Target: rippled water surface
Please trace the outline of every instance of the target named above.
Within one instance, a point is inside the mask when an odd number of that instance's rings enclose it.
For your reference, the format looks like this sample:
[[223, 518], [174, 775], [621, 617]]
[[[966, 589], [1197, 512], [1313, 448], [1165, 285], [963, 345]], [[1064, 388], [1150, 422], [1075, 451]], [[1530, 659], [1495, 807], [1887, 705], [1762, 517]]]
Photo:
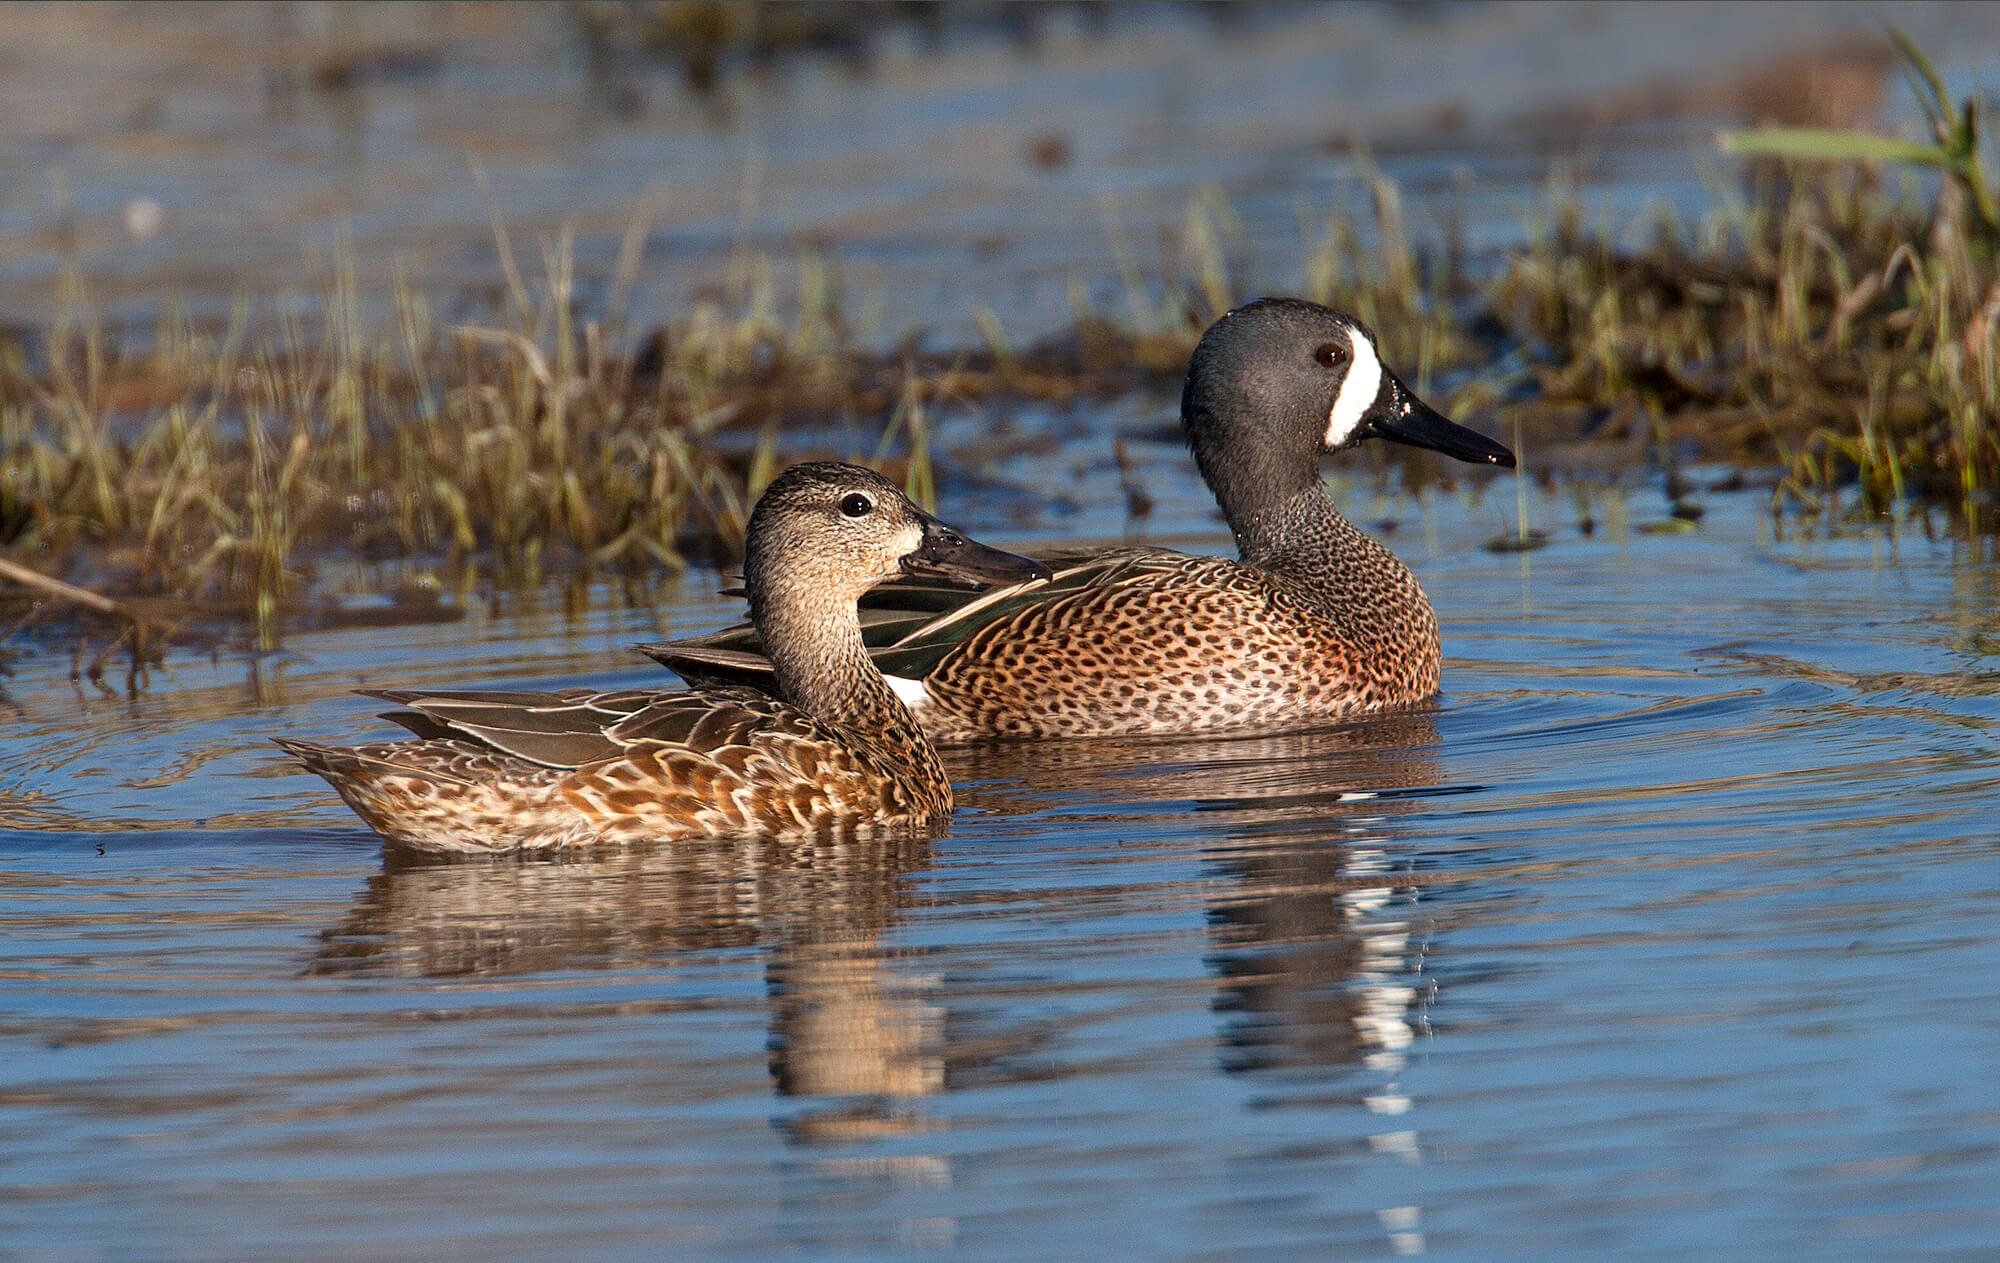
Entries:
[[[1710, 494], [1699, 526], [1667, 522], [1656, 489], [1607, 497], [1586, 537], [1566, 496], [1528, 502], [1552, 546], [1517, 556], [1480, 547], [1515, 521], [1511, 481], [1418, 502], [1345, 489], [1344, 501], [1416, 567], [1445, 624], [1448, 692], [1432, 710], [1322, 731], [1240, 739], [1009, 745], [951, 753], [962, 808], [945, 837], [877, 845], [712, 844], [528, 862], [401, 863], [267, 739], [385, 733], [354, 687], [632, 685], [663, 677], [624, 646], [734, 621], [711, 573], [653, 587], [445, 596], [456, 620], [294, 635], [274, 654], [173, 652], [138, 693], [74, 683], [61, 635], [25, 641], [0, 686], [0, 1256], [31, 1258], [1324, 1258], [1993, 1259], [2000, 1243], [2000, 568], [1990, 550], [1887, 529], [1776, 533], [1764, 491]], [[453, 321], [500, 303], [491, 219], [513, 226], [524, 260], [571, 229], [590, 304], [632, 224], [653, 224], [629, 311], [646, 328], [729, 275], [741, 248], [823, 251], [858, 294], [882, 296], [873, 332], [983, 346], [982, 311], [1023, 340], [1071, 321], [1077, 297], [1114, 309], [1208, 182], [1232, 205], [1237, 285], [1292, 285], [1324, 214], [1373, 222], [1364, 175], [1378, 167], [1403, 186], [1419, 234], [1454, 217], [1475, 255], [1515, 241], [1565, 136], [1600, 207], [1707, 206], [1692, 150], [1749, 90], [1713, 86], [1806, 29], [1876, 28], [1874, 8], [1429, 6], [1283, 8], [1246, 23], [1152, 7], [1097, 32], [1065, 8], [1031, 42], [886, 43], [867, 75], [815, 58], [698, 99], [652, 63], [602, 67], [559, 53], [566, 8], [409, 7], [358, 87], [313, 89], [303, 56], [346, 37], [282, 25], [322, 7], [9, 6], [0, 50], [0, 321], [44, 322], [75, 268], [114, 320], [152, 320], [164, 299], [225, 315], [237, 291], [303, 311], [347, 254], [370, 304], [404, 274]], [[945, 486], [944, 514], [997, 542], [1039, 543], [1120, 529], [1118, 476], [1098, 416], [1039, 418], [1056, 450], [992, 456], [978, 486]], [[1214, 551], [1226, 545], [1183, 451], [1131, 436], [1173, 410], [1123, 404], [1122, 425], [1153, 501], [1152, 538]], [[1990, 9], [1926, 5], [1895, 16], [1956, 75], [1993, 61]], [[1862, 118], [1902, 100], [1884, 61], [1856, 88]]]
[[[657, 605], [598, 589], [582, 604], [479, 603], [451, 625], [304, 636], [264, 661], [178, 659], [136, 700], [73, 688], [57, 655], [17, 664], [0, 768], [0, 1242], [26, 1257], [510, 1256], [921, 1257], [1639, 1257], [1988, 1258], [2000, 1233], [2000, 701], [2000, 569], [1965, 549], [1903, 532], [1775, 538], [1758, 492], [1714, 496], [1699, 529], [1659, 535], [1622, 522], [1521, 557], [1477, 547], [1502, 522], [1497, 500], [1434, 498], [1389, 538], [1418, 568], [1447, 626], [1448, 694], [1434, 710], [1327, 731], [1243, 739], [1008, 746], [953, 755], [963, 803], [950, 834], [920, 845], [719, 844], [553, 861], [425, 866], [392, 862], [315, 781], [282, 765], [264, 738], [378, 731], [355, 684], [645, 681], [625, 642], [721, 623], [733, 609], [697, 574]], [[1197, 484], [1165, 478], [1164, 524], [1208, 531]]]
[[[667, 59], [641, 54], [645, 5], [7, 5], [0, 20], [0, 324], [33, 331], [75, 305], [74, 272], [108, 322], [144, 329], [171, 310], [225, 326], [242, 292], [266, 314], [319, 315], [331, 272], [352, 269], [365, 325], [398, 327], [397, 284], [411, 285], [441, 322], [493, 322], [507, 306], [493, 222], [504, 224], [529, 285], [542, 282], [545, 252], [574, 254], [580, 310], [626, 314], [635, 330], [684, 317], [692, 296], [740, 289], [748, 246], [789, 290], [801, 249], [831, 270], [854, 338], [885, 348], [918, 331], [948, 347], [983, 346], [995, 327], [1027, 340], [1067, 327], [1080, 300], [1124, 317], [1134, 275], [1182, 271], [1173, 242], [1193, 207], [1219, 208], [1233, 280], [1243, 293], [1297, 289], [1330, 214], [1372, 233], [1372, 172], [1397, 182], [1419, 241], [1450, 233], [1477, 258], [1520, 244], [1555, 167], [1576, 177], [1606, 223], [1650, 231], [1661, 205], [1695, 217], [1712, 204], [1703, 171], [1716, 127], [1770, 119], [1873, 125], [1878, 106], [1922, 133], [1889, 61], [1851, 55], [1892, 21], [1937, 57], [1955, 92], [1978, 92], [2000, 64], [2000, 28], [1979, 5], [1751, 4], [1675, 5], [969, 6], [942, 16], [939, 36], [892, 16], [856, 23], [865, 56], [798, 55], [695, 92]], [[1810, 84], [1761, 78], [1789, 58], [1832, 57], [1839, 70]], [[627, 231], [644, 237], [644, 267], [614, 282]], [[588, 10], [627, 35], [593, 51]]]

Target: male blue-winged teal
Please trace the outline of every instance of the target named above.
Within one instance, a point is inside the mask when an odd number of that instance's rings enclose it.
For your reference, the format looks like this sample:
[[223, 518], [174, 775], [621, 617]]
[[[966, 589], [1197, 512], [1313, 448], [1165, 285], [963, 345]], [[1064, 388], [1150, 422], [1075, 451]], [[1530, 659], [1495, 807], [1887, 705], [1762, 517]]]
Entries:
[[[1372, 331], [1352, 317], [1300, 299], [1266, 298], [1237, 309], [1208, 327], [1193, 354], [1182, 397], [1182, 423], [1195, 459], [1236, 538], [1240, 561], [1142, 547], [1048, 558], [1054, 576], [975, 595], [928, 586], [887, 585], [865, 602], [873, 658], [934, 740], [957, 742], [995, 735], [1072, 736], [1296, 726], [1422, 701], [1439, 687], [1440, 643], [1433, 609], [1407, 567], [1338, 512], [1319, 474], [1320, 454], [1348, 449], [1372, 437], [1438, 450], [1466, 462], [1513, 466], [1511, 450], [1432, 411], [1382, 365]], [[769, 669], [752, 628], [641, 649], [689, 679], [768, 685]]]
[[490, 852], [743, 833], [792, 833], [918, 823], [950, 815], [952, 792], [933, 746], [867, 656], [855, 603], [869, 587], [906, 573], [1010, 583], [1047, 577], [1043, 564], [972, 542], [916, 507], [891, 482], [856, 466], [821, 463], [793, 466], [763, 492], [748, 523], [745, 571], [752, 618], [770, 655], [769, 691], [728, 687], [685, 691], [443, 692], [392, 690], [368, 693], [408, 708], [391, 716], [421, 738], [349, 747], [280, 740], [279, 744], [332, 784], [363, 820], [393, 843], [430, 852]]

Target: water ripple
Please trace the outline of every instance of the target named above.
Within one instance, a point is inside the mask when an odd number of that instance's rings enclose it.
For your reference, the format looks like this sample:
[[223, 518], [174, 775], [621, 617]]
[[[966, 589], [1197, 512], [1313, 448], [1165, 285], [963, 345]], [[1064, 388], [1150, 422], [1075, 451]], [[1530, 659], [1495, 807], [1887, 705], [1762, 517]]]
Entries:
[[[370, 1253], [1050, 1256], [1089, 1239], [1159, 1259], [1432, 1251], [1466, 1256], [1973, 1257], [1999, 1233], [2000, 1114], [1988, 1108], [2000, 983], [2000, 776], [1990, 664], [1963, 645], [1991, 567], [1905, 552], [1892, 583], [1856, 549], [1794, 568], [1735, 551], [1718, 512], [1693, 541], [1546, 550], [1527, 565], [1467, 553], [1424, 563], [1454, 653], [1440, 706], [1314, 731], [1186, 740], [998, 744], [948, 752], [964, 805], [948, 834], [893, 843], [712, 844], [477, 865], [400, 861], [262, 747], [269, 732], [363, 730], [373, 706], [339, 690], [408, 667], [409, 655], [329, 636], [256, 688], [192, 667], [165, 694], [115, 702], [18, 677], [15, 741], [0, 753], [0, 1231], [30, 1252], [64, 1242], [116, 1257], [141, 1241], [200, 1256]], [[569, 629], [496, 617], [439, 659], [439, 681], [655, 679], [615, 655], [650, 619], [610, 607]], [[1749, 566], [1759, 578], [1717, 591], [1716, 574]]]

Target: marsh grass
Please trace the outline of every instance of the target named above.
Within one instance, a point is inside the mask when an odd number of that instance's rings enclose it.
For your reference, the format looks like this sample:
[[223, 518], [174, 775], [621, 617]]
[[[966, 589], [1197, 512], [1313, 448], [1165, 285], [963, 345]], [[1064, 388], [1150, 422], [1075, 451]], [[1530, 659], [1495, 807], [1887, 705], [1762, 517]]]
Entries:
[[[1412, 386], [1456, 415], [1497, 434], [1516, 433], [1544, 472], [1567, 467], [1601, 474], [1632, 466], [1673, 469], [1686, 457], [1779, 467], [1781, 495], [1814, 513], [1835, 502], [1875, 516], [1915, 502], [1946, 502], [1965, 525], [1992, 526], [1992, 490], [2000, 480], [2000, 351], [2000, 278], [1980, 215], [1954, 182], [1886, 181], [1873, 167], [1754, 165], [1746, 187], [1711, 180], [1713, 210], [1692, 224], [1655, 211], [1638, 224], [1595, 223], [1560, 169], [1526, 223], [1525, 244], [1474, 276], [1450, 225], [1419, 235], [1406, 223], [1397, 186], [1362, 162], [1371, 222], [1300, 214], [1305, 296], [1355, 313], [1379, 330], [1389, 362], [1412, 367]], [[1114, 251], [1127, 278], [1124, 324], [1099, 316], [1142, 363], [1181, 364], [1202, 329], [1244, 285], [1232, 256], [1234, 215], [1215, 191], [1196, 195], [1162, 279], [1143, 278], [1112, 224]], [[1454, 477], [1445, 463], [1380, 452], [1411, 486]]]
[[[1080, 309], [1067, 334], [1016, 346], [990, 310], [977, 313], [984, 344], [943, 357], [865, 352], [843, 320], [849, 305], [837, 268], [808, 249], [785, 263], [791, 297], [780, 300], [776, 261], [743, 251], [726, 286], [644, 335], [627, 327], [621, 309], [642, 258], [643, 216], [628, 230], [605, 304], [580, 312], [571, 240], [543, 241], [528, 267], [495, 217], [505, 298], [487, 325], [439, 325], [424, 295], [398, 280], [384, 322], [368, 326], [344, 245], [335, 248], [313, 317], [262, 319], [243, 301], [220, 327], [201, 327], [170, 307], [140, 338], [121, 343], [73, 276], [55, 322], [32, 344], [0, 343], [0, 537], [15, 560], [87, 586], [233, 621], [271, 644], [320, 559], [410, 559], [530, 584], [551, 573], [679, 567], [689, 555], [728, 557], [739, 549], [748, 503], [816, 426], [834, 448], [873, 457], [927, 504], [936, 496], [935, 411], [1006, 395], [1063, 401], [1175, 384], [1203, 326], [1260, 284], [1244, 267], [1241, 224], [1219, 190], [1198, 190], [1167, 253], [1142, 265], [1107, 204], [1106, 232], [1126, 286], [1120, 311]], [[1964, 524], [1990, 528], [2000, 468], [2000, 274], [1978, 213], [1950, 180], [1887, 182], [1870, 167], [1756, 167], [1748, 188], [1716, 183], [1712, 212], [1694, 224], [1656, 216], [1636, 246], [1630, 226], [1594, 224], [1560, 177], [1529, 224], [1525, 246], [1471, 274], [1452, 231], [1412, 231], [1397, 187], [1363, 160], [1367, 219], [1299, 213], [1302, 292], [1370, 321], [1418, 391], [1492, 434], [1515, 434], [1540, 468], [1674, 466], [1687, 454], [1781, 468], [1781, 496], [1814, 512], [1837, 502], [1874, 515], [1917, 501], [1946, 503]], [[1398, 449], [1407, 487], [1454, 476], [1442, 462], [1406, 462]]]
[[[95, 587], [183, 602], [191, 614], [245, 619], [268, 643], [316, 557], [428, 558], [450, 566], [479, 561], [506, 578], [534, 577], [548, 567], [680, 566], [688, 544], [739, 547], [749, 500], [776, 471], [775, 438], [782, 425], [882, 413], [892, 404], [912, 486], [932, 487], [921, 404], [930, 383], [911, 367], [892, 381], [881, 366], [847, 353], [837, 291], [815, 259], [800, 261], [800, 301], [781, 318], [768, 265], [746, 259], [730, 296], [697, 302], [633, 351], [622, 327], [575, 311], [571, 241], [546, 242], [534, 281], [499, 232], [507, 290], [503, 323], [439, 327], [423, 297], [399, 283], [384, 326], [365, 329], [345, 248], [336, 250], [316, 317], [259, 323], [242, 301], [222, 328], [201, 329], [173, 309], [161, 314], [139, 348], [118, 348], [80, 280], [70, 277], [62, 315], [36, 347], [0, 346], [0, 519], [13, 557]], [[760, 436], [750, 445], [717, 441], [724, 429]]]
[[[1365, 225], [1341, 214], [1319, 213], [1302, 201], [1296, 205], [1303, 282], [1292, 293], [1357, 315], [1376, 331], [1391, 362], [1415, 367], [1413, 385], [1425, 391], [1431, 373], [1475, 363], [1483, 355], [1457, 311], [1457, 301], [1473, 289], [1462, 268], [1463, 251], [1450, 233], [1421, 243], [1406, 223], [1400, 187], [1376, 169], [1363, 152], [1356, 159], [1371, 211]], [[1169, 250], [1151, 273], [1141, 266], [1111, 205], [1103, 204], [1104, 225], [1124, 288], [1123, 312], [1079, 311], [1079, 319], [1129, 347], [1129, 359], [1138, 366], [1178, 379], [1202, 330], [1236, 304], [1269, 286], [1241, 263], [1243, 232], [1240, 218], [1219, 187], [1206, 186], [1193, 193]]]
[[1973, 525], [1987, 517], [1986, 499], [2000, 476], [2000, 354], [1994, 342], [2000, 311], [2000, 272], [1949, 194], [1927, 207], [1915, 186], [1887, 186], [1870, 170], [1810, 171], [1769, 167], [1748, 198], [1733, 199], [1690, 230], [1662, 223], [1646, 249], [1622, 252], [1556, 217], [1557, 228], [1514, 259], [1486, 291], [1491, 311], [1514, 342], [1534, 348], [1534, 396], [1518, 410], [1531, 429], [1561, 428], [1565, 417], [1586, 419], [1572, 439], [1612, 406], [1638, 407], [1654, 429], [1653, 451], [1665, 463], [1682, 447], [1716, 459], [1779, 464], [1786, 492], [1811, 505], [1852, 486], [1864, 511], [1880, 514], [1916, 499], [1944, 500]]
[[[2000, 259], [1981, 144], [1981, 103], [1948, 103], [1935, 71], [1906, 40], [1899, 41], [1932, 141], [1834, 145], [1835, 134], [1735, 133], [1724, 147], [1780, 155], [1750, 164], [1738, 183], [1710, 175], [1711, 210], [1691, 223], [1659, 210], [1632, 224], [1595, 222], [1560, 165], [1525, 222], [1525, 244], [1473, 275], [1451, 216], [1419, 233], [1406, 220], [1397, 186], [1356, 155], [1371, 210], [1367, 222], [1300, 211], [1305, 296], [1353, 312], [1377, 328], [1391, 363], [1412, 367], [1412, 385], [1454, 414], [1499, 435], [1514, 431], [1541, 467], [1605, 473], [1636, 465], [1674, 471], [1686, 456], [1780, 469], [1779, 496], [1813, 514], [1832, 508], [1876, 517], [1911, 505], [1944, 503], [1965, 528], [1993, 529], [2000, 462]], [[1217, 190], [1195, 195], [1162, 280], [1142, 279], [1111, 225], [1127, 289], [1125, 334], [1156, 361], [1181, 362], [1202, 328], [1247, 289], [1232, 256], [1236, 218]], [[1379, 453], [1414, 484], [1453, 476], [1445, 464]], [[1939, 174], [1910, 175], [1912, 161]]]

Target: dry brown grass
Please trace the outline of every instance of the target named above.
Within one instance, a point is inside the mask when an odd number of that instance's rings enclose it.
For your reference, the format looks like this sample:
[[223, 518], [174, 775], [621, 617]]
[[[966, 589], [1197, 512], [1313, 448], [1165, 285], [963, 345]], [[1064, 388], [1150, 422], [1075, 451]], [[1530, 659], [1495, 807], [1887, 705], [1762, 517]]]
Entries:
[[[928, 419], [940, 402], [1006, 394], [1064, 399], [1174, 382], [1201, 327], [1244, 294], [1229, 262], [1233, 212], [1218, 192], [1191, 198], [1178, 257], [1148, 274], [1110, 231], [1129, 286], [1123, 312], [1083, 312], [1068, 335], [1016, 350], [989, 319], [987, 345], [930, 362], [865, 354], [849, 341], [836, 279], [813, 257], [796, 260], [798, 299], [780, 310], [767, 267], [747, 259], [728, 297], [695, 302], [669, 325], [637, 338], [619, 317], [644, 230], [634, 225], [606, 312], [579, 314], [567, 240], [546, 242], [537, 268], [522, 269], [497, 223], [507, 286], [502, 318], [482, 327], [439, 327], [422, 295], [399, 288], [384, 326], [364, 329], [350, 270], [335, 266], [315, 320], [259, 323], [244, 304], [220, 329], [167, 314], [139, 350], [113, 345], [80, 282], [38, 348], [0, 344], [0, 533], [15, 560], [118, 595], [162, 598], [238, 618], [269, 640], [314, 558], [472, 561], [519, 580], [602, 567], [677, 567], [691, 547], [726, 554], [739, 545], [747, 503], [776, 470], [778, 435], [811, 424], [881, 434], [876, 455], [927, 500], [936, 484]], [[1307, 295], [1367, 318], [1419, 391], [1498, 434], [1526, 434], [1532, 456], [1594, 449], [1618, 463], [1663, 460], [1687, 443], [1719, 459], [1778, 464], [1791, 494], [1814, 505], [1853, 487], [1860, 510], [1879, 513], [1919, 498], [1945, 501], [1968, 524], [1989, 524], [2000, 470], [2000, 266], [1951, 189], [1933, 200], [1860, 169], [1806, 174], [1769, 167], [1746, 197], [1719, 190], [1716, 211], [1698, 225], [1661, 224], [1644, 250], [1614, 249], [1615, 231], [1589, 225], [1573, 199], [1554, 193], [1528, 245], [1485, 278], [1464, 275], [1453, 243], [1413, 244], [1394, 184], [1372, 177], [1372, 224], [1302, 219]]]

